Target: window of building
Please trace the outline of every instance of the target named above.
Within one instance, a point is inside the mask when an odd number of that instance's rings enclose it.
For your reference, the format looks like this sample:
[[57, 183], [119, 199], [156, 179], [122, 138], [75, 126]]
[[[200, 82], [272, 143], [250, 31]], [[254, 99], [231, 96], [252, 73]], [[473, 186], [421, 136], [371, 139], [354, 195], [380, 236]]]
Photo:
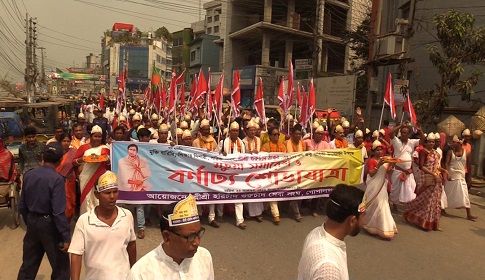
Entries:
[[219, 20], [219, 15], [215, 15], [214, 18], [214, 22], [218, 22]]
[[219, 26], [214, 26], [214, 33], [219, 33]]
[[212, 34], [212, 28], [210, 27], [208, 28], [207, 29], [207, 34]]
[[192, 61], [194, 61], [196, 57], [196, 51], [195, 50], [191, 52], [190, 59]]
[[212, 17], [207, 17], [207, 23], [212, 23]]

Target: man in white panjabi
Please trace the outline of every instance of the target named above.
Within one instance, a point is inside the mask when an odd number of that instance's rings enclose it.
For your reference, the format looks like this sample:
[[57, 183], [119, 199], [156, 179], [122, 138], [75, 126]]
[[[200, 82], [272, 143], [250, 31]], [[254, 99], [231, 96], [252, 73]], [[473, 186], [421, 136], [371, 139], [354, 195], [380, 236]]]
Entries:
[[148, 181], [148, 179], [151, 175], [151, 171], [147, 160], [143, 158], [138, 155], [138, 146], [135, 144], [130, 144], [127, 149], [128, 149], [128, 156], [121, 158], [118, 162], [118, 173], [119, 181], [118, 185], [120, 190], [125, 191], [146, 191], [151, 189], [152, 185]]
[[348, 280], [349, 278], [347, 263], [346, 245], [343, 239], [348, 235], [354, 237], [359, 233], [364, 221], [365, 213], [365, 204], [361, 203], [364, 196], [364, 192], [354, 187], [345, 185], [338, 185], [332, 192], [326, 205], [326, 211], [328, 218], [324, 224], [312, 230], [307, 236], [304, 243], [301, 257], [298, 268], [298, 280], [310, 280], [314, 279], [337, 280]]
[[[225, 156], [229, 154], [238, 154], [245, 153], [245, 146], [242, 140], [238, 137], [240, 128], [238, 122], [232, 122], [229, 129], [229, 136], [225, 140], [221, 141], [221, 145], [219, 147], [219, 152]], [[235, 203], [236, 224], [240, 229], [244, 229], [248, 226], [244, 223], [243, 210], [243, 203]]]
[[[242, 140], [245, 146], [246, 153], [255, 154], [259, 153], [261, 150], [261, 142], [259, 137], [255, 136], [257, 123], [253, 120], [249, 121], [246, 127], [246, 137]], [[248, 210], [249, 216], [254, 217], [258, 222], [262, 222], [263, 220], [262, 214], [264, 210], [264, 206], [262, 202], [254, 202], [246, 204]]]
[[[395, 127], [390, 130], [391, 144], [394, 149], [393, 157], [401, 159], [404, 162], [397, 163], [395, 166], [391, 176], [391, 192], [389, 198], [390, 201], [393, 205], [392, 210], [397, 213], [397, 204], [400, 203], [408, 202], [416, 198], [415, 190], [416, 186], [416, 182], [413, 174], [412, 165], [412, 155], [415, 149], [419, 145], [420, 139], [409, 139], [411, 131], [408, 125], [408, 121]], [[419, 126], [415, 126], [423, 138], [425, 138]], [[394, 134], [400, 130], [400, 139]]]
[[196, 202], [193, 196], [191, 195], [181, 201], [168, 205], [163, 209], [160, 221], [160, 229], [162, 234], [163, 242], [156, 248], [138, 260], [132, 268], [127, 279], [133, 280], [174, 279], [189, 279], [214, 280], [214, 273], [212, 259], [210, 252], [206, 249], [199, 246], [205, 230], [200, 224]]

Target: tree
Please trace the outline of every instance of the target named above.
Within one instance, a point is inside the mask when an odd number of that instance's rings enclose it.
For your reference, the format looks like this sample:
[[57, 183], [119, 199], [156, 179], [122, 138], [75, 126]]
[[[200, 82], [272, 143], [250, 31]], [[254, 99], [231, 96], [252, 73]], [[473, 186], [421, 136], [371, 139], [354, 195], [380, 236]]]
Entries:
[[158, 38], [162, 38], [162, 37], [166, 39], [167, 41], [171, 42], [173, 41], [173, 37], [171, 33], [169, 32], [167, 28], [163, 26], [163, 27], [158, 28], [155, 32], [156, 37]]
[[463, 101], [471, 102], [474, 94], [473, 88], [483, 76], [483, 72], [475, 69], [471, 70], [465, 69], [466, 66], [473, 65], [482, 60], [485, 56], [485, 27], [478, 28], [474, 26], [475, 22], [474, 16], [468, 13], [452, 10], [442, 14], [438, 14], [433, 17], [433, 21], [437, 32], [437, 38], [440, 45], [427, 45], [426, 50], [433, 65], [436, 69], [441, 79], [431, 90], [425, 91], [419, 94], [419, 101], [415, 103], [416, 112], [423, 123], [438, 123], [444, 108], [449, 105], [448, 100], [449, 94], [453, 91], [459, 93]]
[[[369, 58], [370, 37], [371, 25], [371, 18], [369, 12], [364, 19], [355, 31], [348, 31], [345, 36], [345, 40], [348, 44], [349, 48], [355, 53], [348, 58], [351, 60], [350, 66], [351, 66], [350, 74], [354, 74], [359, 73], [363, 71], [367, 71], [366, 63], [368, 62]], [[368, 91], [368, 79], [367, 75], [359, 75], [357, 79], [356, 92], [356, 104], [365, 103], [366, 98]]]

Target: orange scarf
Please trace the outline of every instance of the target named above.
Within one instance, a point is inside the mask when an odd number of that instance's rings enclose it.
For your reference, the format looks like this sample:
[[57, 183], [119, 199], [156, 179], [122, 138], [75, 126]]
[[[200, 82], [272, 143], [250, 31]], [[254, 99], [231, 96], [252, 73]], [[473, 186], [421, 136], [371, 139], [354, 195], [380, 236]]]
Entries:
[[214, 150], [213, 147], [213, 142], [214, 142], [212, 137], [206, 137], [200, 136], [199, 139], [199, 147], [205, 149], [212, 151]]
[[335, 139], [335, 144], [336, 148], [348, 148], [348, 143], [345, 139], [341, 140]]
[[284, 145], [279, 142], [277, 142], [277, 145], [276, 145], [271, 142], [269, 142], [270, 153], [271, 152], [283, 152], [284, 150]]
[[[241, 153], [242, 151], [241, 143], [240, 139], [238, 139], [236, 140], [237, 146], [237, 152]], [[230, 138], [229, 141], [230, 139], [230, 144], [231, 154], [235, 152], [233, 150], [234, 144], [234, 143]]]
[[299, 142], [296, 146], [291, 139], [286, 142], [286, 148], [287, 152], [303, 152], [304, 150], [303, 144], [301, 140]]

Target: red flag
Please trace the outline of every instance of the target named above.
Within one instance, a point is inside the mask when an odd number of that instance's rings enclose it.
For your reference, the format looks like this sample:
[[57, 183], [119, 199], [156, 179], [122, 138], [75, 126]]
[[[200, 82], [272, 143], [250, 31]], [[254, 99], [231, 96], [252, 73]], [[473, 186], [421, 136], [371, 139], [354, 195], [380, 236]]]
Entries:
[[101, 94], [100, 99], [100, 104], [99, 104], [101, 109], [104, 109], [105, 105], [104, 102], [105, 104], [104, 95], [105, 94]]
[[311, 118], [316, 110], [316, 96], [313, 79], [310, 80], [310, 81], [308, 97], [308, 108], [307, 123]]
[[262, 78], [260, 76], [259, 81], [258, 89], [257, 91], [254, 103], [255, 108], [258, 115], [263, 122], [264, 124], [266, 121], [265, 110], [264, 101], [263, 86], [262, 82]]
[[169, 94], [169, 99], [168, 110], [169, 114], [172, 113], [175, 108], [175, 104], [177, 93], [177, 79], [176, 72], [175, 68], [172, 72], [172, 78], [170, 83]]
[[210, 120], [212, 119], [213, 105], [213, 98], [211, 90], [211, 85], [210, 70], [210, 66], [208, 69], [207, 90], [208, 89], [207, 93], [206, 104], [207, 115], [207, 119]]
[[384, 98], [384, 102], [388, 105], [390, 106], [391, 115], [392, 119], [395, 119], [396, 118], [396, 114], [395, 105], [393, 88], [392, 81], [392, 76], [390, 72], [389, 71], [387, 81], [385, 94]]
[[189, 97], [190, 95], [190, 98], [189, 111], [195, 112], [196, 101], [197, 91], [198, 86], [197, 83], [197, 75], [194, 75], [193, 80], [191, 87]]
[[417, 119], [412, 103], [410, 99], [409, 92], [405, 93], [405, 101], [404, 105], [403, 110], [409, 114], [410, 118], [412, 123], [415, 124], [417, 123]]
[[219, 123], [222, 114], [222, 110], [223, 90], [223, 85], [224, 77], [222, 74], [221, 76], [215, 90], [214, 98], [215, 116], [218, 123]]
[[241, 99], [240, 86], [240, 75], [239, 70], [236, 70], [234, 74], [233, 82], [233, 86], [231, 96], [231, 103], [232, 117], [236, 118], [239, 117], [240, 113], [239, 108]]
[[180, 90], [180, 113], [183, 117], [185, 114], [185, 83], [182, 83]]
[[294, 90], [294, 84], [293, 69], [293, 65], [290, 59], [289, 64], [288, 82], [287, 91], [286, 110], [287, 112], [291, 107], [293, 102], [294, 96], [293, 92]]
[[206, 94], [208, 90], [207, 85], [208, 87], [207, 81], [203, 72], [201, 68], [198, 79], [197, 93], [196, 100], [196, 101], [200, 98], [204, 96], [204, 94]]
[[300, 113], [299, 124], [303, 125], [301, 126], [306, 126], [306, 124], [308, 121], [308, 116], [307, 118], [308, 112], [308, 96], [306, 93], [304, 88], [302, 88], [302, 100], [301, 104]]
[[118, 91], [117, 98], [116, 113], [119, 114], [120, 114], [124, 96], [125, 88], [125, 80], [123, 72], [122, 74], [121, 72], [119, 76]]
[[296, 97], [297, 105], [300, 109], [301, 111], [302, 105], [302, 98], [300, 92], [300, 86], [298, 82], [297, 87]]
[[161, 109], [159, 109], [160, 111], [165, 109], [166, 108], [167, 98], [167, 91], [165, 83], [165, 82], [162, 78], [160, 88], [160, 93], [161, 107], [158, 107]]
[[282, 114], [282, 121], [283, 123], [285, 116], [286, 118], [286, 106], [285, 102], [284, 85], [284, 77], [282, 77], [279, 88], [278, 93], [279, 106], [281, 110]]

